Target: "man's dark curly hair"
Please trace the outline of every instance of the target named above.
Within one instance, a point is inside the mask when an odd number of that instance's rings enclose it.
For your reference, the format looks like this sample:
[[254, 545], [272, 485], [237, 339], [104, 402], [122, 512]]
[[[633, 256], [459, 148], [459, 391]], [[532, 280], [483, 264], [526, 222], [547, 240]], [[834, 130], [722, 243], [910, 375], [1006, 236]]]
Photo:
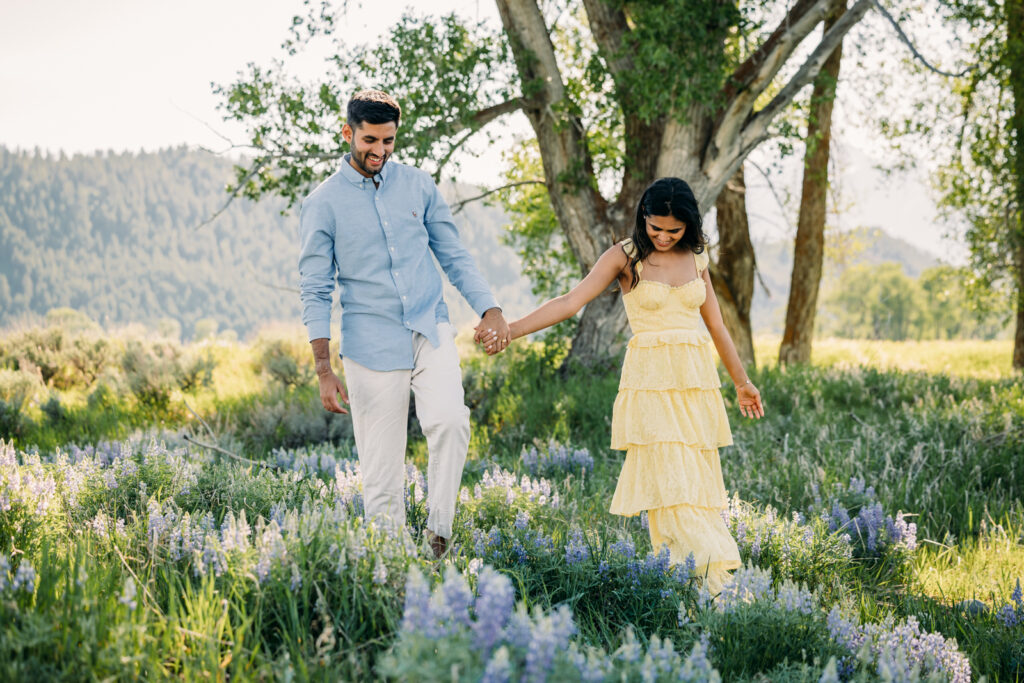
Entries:
[[388, 94], [379, 90], [364, 90], [354, 94], [347, 104], [347, 122], [352, 128], [356, 128], [363, 123], [378, 124], [393, 122], [398, 126], [401, 115], [401, 110], [397, 101]]

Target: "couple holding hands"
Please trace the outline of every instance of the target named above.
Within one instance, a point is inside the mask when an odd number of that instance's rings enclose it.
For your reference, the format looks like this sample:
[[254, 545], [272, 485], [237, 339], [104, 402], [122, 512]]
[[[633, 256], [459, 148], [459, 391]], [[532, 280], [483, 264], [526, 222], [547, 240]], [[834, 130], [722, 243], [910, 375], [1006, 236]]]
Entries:
[[[672, 563], [683, 563], [692, 551], [711, 592], [719, 591], [728, 571], [740, 565], [738, 549], [719, 513], [728, 504], [717, 449], [733, 443], [711, 346], [712, 342], [735, 385], [741, 414], [756, 419], [764, 414], [759, 392], [746, 375], [722, 319], [710, 280], [701, 214], [689, 185], [677, 178], [659, 178], [640, 196], [631, 237], [612, 245], [578, 286], [509, 324], [472, 259], [460, 241], [451, 212], [428, 173], [391, 160], [402, 111], [395, 100], [381, 91], [362, 91], [349, 100], [343, 135], [350, 148], [339, 169], [305, 198], [300, 215], [300, 282], [303, 316], [313, 350], [323, 406], [331, 412], [347, 412], [342, 403], [350, 407], [363, 484], [365, 515], [404, 526], [405, 455], [410, 389], [428, 447], [426, 539], [437, 558], [447, 553], [470, 435], [469, 410], [465, 405], [459, 360], [434, 256], [451, 282], [481, 318], [474, 338], [493, 356], [515, 339], [566, 320], [615, 282], [621, 289], [632, 333], [613, 410], [611, 448], [627, 452], [609, 511], [632, 516], [646, 509], [653, 548], [668, 545]], [[332, 368], [329, 349], [332, 298], [336, 283], [340, 291], [343, 337], [340, 351], [348, 392]]]

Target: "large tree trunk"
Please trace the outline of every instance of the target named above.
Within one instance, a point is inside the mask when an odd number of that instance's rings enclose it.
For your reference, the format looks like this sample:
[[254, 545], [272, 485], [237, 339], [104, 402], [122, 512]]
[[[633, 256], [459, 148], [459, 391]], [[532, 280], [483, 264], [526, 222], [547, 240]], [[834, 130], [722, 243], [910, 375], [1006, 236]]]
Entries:
[[719, 243], [717, 258], [711, 269], [712, 282], [722, 313], [723, 320], [744, 365], [752, 370], [755, 365], [750, 319], [756, 262], [749, 232], [748, 218], [745, 201], [745, 181], [742, 165], [720, 193], [716, 202]]
[[1019, 371], [1024, 371], [1024, 240], [1023, 236], [1019, 236], [1020, 243], [1017, 248], [1015, 261], [1016, 277], [1017, 308], [1015, 338], [1013, 353], [1013, 368]]
[[[801, 201], [794, 252], [794, 257], [784, 333], [779, 355], [779, 363], [809, 363], [824, 256], [824, 233], [826, 217], [832, 110], [840, 69], [842, 44], [840, 43], [826, 61], [814, 84], [809, 110]], [[841, 5], [825, 19], [824, 32], [828, 32], [845, 12], [845, 6]]]
[[1010, 84], [1014, 99], [1014, 113], [1012, 124], [1015, 134], [1013, 154], [1016, 186], [1014, 196], [1016, 206], [1010, 214], [1013, 223], [1010, 229], [1014, 259], [1017, 308], [1015, 339], [1013, 354], [1013, 367], [1024, 372], [1024, 223], [1021, 216], [1024, 211], [1024, 36], [1024, 0], [1006, 0], [1005, 7], [1009, 40], [1008, 51], [1010, 66]]
[[[594, 172], [581, 119], [568, 104], [567, 94], [557, 63], [551, 38], [536, 0], [497, 0], [498, 8], [522, 82], [533, 86], [536, 94], [522, 107], [538, 139], [548, 191], [554, 212], [584, 275], [589, 272], [605, 249], [613, 244], [617, 231], [609, 219], [609, 205], [591, 182]], [[572, 348], [571, 359], [585, 364], [615, 356], [624, 346], [627, 321], [618, 290], [610, 289], [586, 306]]]
[[[544, 18], [536, 0], [495, 0], [526, 96], [522, 109], [536, 133], [553, 208], [583, 273], [589, 272], [601, 254], [627, 226], [623, 226], [644, 185], [659, 176], [676, 175], [688, 180], [702, 209], [713, 205], [731, 177], [738, 176], [742, 188], [742, 163], [747, 154], [770, 135], [769, 124], [817, 74], [844, 34], [866, 13], [873, 0], [858, 0], [764, 107], [755, 111], [755, 104], [803, 40], [826, 15], [847, 0], [797, 0], [769, 38], [734, 71], [718, 109], [698, 102], [690, 105], [687, 112], [669, 112], [660, 120], [648, 121], [639, 116], [628, 96], [620, 101], [625, 119], [627, 156], [623, 183], [617, 201], [610, 203], [598, 192], [582, 120], [569, 100]], [[719, 260], [711, 269], [725, 319], [744, 363], [754, 364], [749, 318], [755, 263], [741, 194], [738, 207], [732, 194], [725, 215]], [[570, 357], [586, 363], [616, 355], [623, 347], [627, 322], [618, 292], [610, 290], [586, 306]], [[633, 30], [623, 9], [597, 0], [585, 0], [591, 29], [620, 93], [629, 91], [620, 86], [637, 78], [631, 60], [631, 47], [622, 40]], [[738, 217], [730, 224], [733, 209]]]

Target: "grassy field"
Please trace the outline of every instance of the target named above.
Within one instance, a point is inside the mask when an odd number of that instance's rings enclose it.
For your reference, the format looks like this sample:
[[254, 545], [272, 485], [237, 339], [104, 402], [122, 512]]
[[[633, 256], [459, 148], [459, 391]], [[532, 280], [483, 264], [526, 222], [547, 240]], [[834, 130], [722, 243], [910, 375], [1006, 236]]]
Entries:
[[[87, 330], [53, 345], [55, 330], [0, 339], [5, 442], [0, 448], [0, 678], [103, 679], [326, 680], [928, 680], [1024, 680], [1024, 601], [1017, 586], [1024, 573], [1024, 386], [1010, 371], [1007, 342], [877, 343], [822, 339], [808, 368], [779, 368], [772, 361], [778, 340], [757, 339], [761, 367], [752, 375], [764, 394], [767, 417], [754, 423], [739, 416], [729, 384], [724, 388], [736, 445], [721, 451], [724, 479], [734, 498], [727, 517], [746, 563], [730, 588], [712, 600], [686, 565], [672, 566], [649, 544], [644, 517], [624, 519], [606, 513], [622, 455], [607, 448], [618, 370], [562, 372], [559, 346], [520, 346], [493, 360], [464, 347], [464, 382], [473, 417], [473, 437], [456, 524], [455, 550], [444, 566], [435, 566], [423, 551], [425, 445], [411, 419], [407, 503], [409, 535], [365, 526], [349, 423], [320, 409], [302, 336], [279, 328], [247, 344], [214, 340], [183, 347], [129, 335], [107, 336], [101, 352]], [[40, 376], [11, 360], [34, 353]]]

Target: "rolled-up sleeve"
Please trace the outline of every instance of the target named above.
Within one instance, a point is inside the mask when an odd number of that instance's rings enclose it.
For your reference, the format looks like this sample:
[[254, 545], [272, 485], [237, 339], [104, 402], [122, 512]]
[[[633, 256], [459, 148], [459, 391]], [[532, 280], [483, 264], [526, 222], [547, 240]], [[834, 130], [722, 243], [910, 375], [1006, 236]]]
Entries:
[[336, 268], [335, 255], [335, 225], [333, 212], [324, 201], [308, 201], [303, 204], [300, 214], [300, 254], [299, 258], [300, 294], [303, 310], [302, 319], [307, 329], [310, 341], [321, 338], [330, 338], [331, 308]]
[[434, 183], [429, 180], [427, 189], [428, 197], [424, 220], [428, 234], [430, 247], [449, 280], [463, 296], [474, 311], [481, 316], [490, 308], [498, 307], [498, 303], [467, 249], [461, 244], [451, 211]]

